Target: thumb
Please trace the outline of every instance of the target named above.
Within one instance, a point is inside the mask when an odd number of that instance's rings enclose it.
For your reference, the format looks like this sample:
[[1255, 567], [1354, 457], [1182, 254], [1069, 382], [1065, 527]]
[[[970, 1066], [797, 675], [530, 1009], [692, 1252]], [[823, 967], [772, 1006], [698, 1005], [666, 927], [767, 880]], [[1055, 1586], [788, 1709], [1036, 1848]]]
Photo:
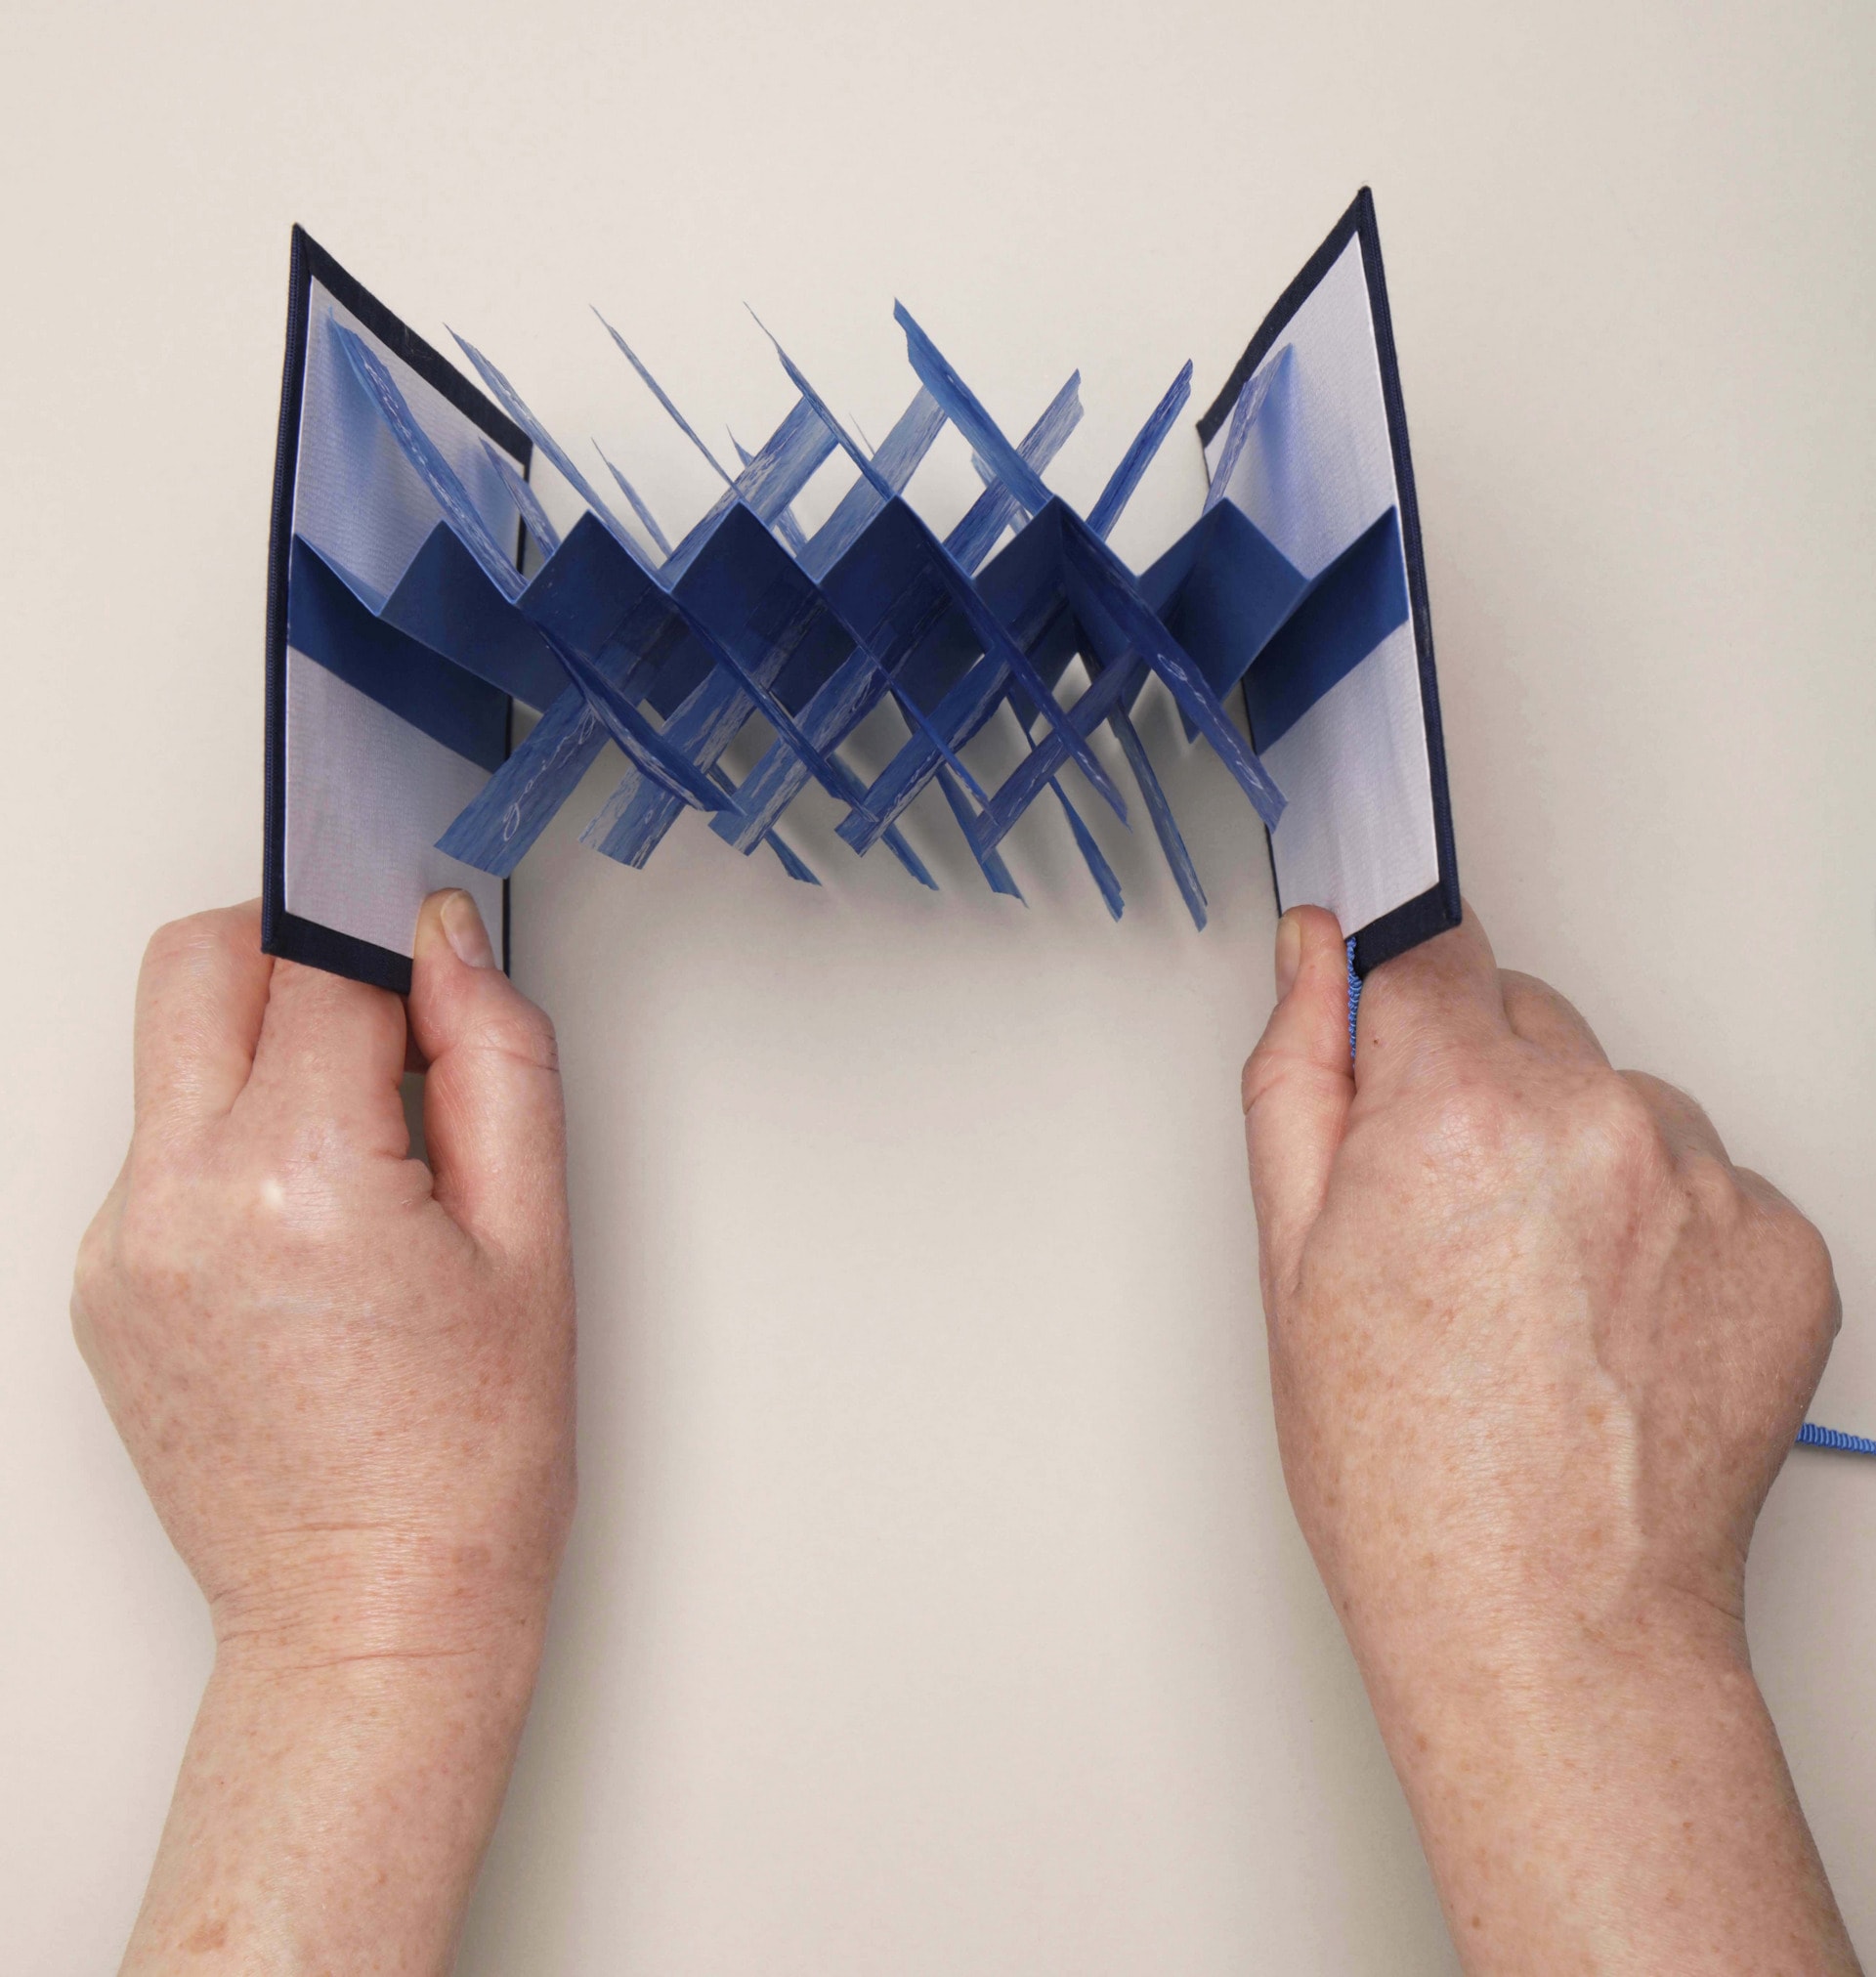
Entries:
[[433, 893], [423, 904], [416, 930], [408, 1006], [412, 1036], [429, 1063], [424, 1096], [424, 1132], [439, 1202], [478, 1244], [528, 1263], [564, 1251], [567, 1237], [564, 1112], [554, 1029], [546, 1014], [518, 991], [501, 970], [475, 902], [466, 891]]
[[1317, 906], [1294, 907], [1279, 923], [1276, 946], [1278, 1001], [1261, 1039], [1244, 1068], [1242, 1090], [1252, 1187], [1258, 1222], [1266, 1305], [1295, 1285], [1304, 1241], [1321, 1209], [1354, 1090], [1349, 1045], [1346, 951], [1336, 918]]

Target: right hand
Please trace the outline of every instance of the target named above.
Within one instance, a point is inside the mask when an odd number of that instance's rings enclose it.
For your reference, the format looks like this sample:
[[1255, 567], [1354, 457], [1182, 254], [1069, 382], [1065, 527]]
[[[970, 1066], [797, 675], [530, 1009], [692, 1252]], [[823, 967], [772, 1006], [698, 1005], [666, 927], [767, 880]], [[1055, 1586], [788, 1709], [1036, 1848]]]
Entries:
[[[1841, 1308], [1819, 1233], [1763, 1178], [1734, 1166], [1701, 1107], [1659, 1079], [1615, 1071], [1578, 1011], [1543, 982], [1500, 970], [1476, 918], [1371, 972], [1360, 1004], [1358, 1061], [1349, 1065], [1344, 949], [1332, 916], [1303, 907], [1284, 917], [1278, 939], [1279, 1003], [1244, 1072], [1243, 1091], [1279, 1443], [1292, 1498], [1432, 1853], [1458, 1939], [1479, 1968], [1524, 1967], [1510, 1944], [1533, 1909], [1624, 1883], [1684, 1875], [1661, 1792], [1621, 1783], [1642, 1756], [1707, 1798], [1686, 1808], [1686, 1833], [1733, 1816], [1761, 1790], [1787, 1805], [1705, 1895], [1704, 1932], [1754, 1891], [1764, 1925], [1763, 1877], [1781, 1870], [1808, 1913], [1834, 1913], [1745, 1658], [1742, 1589], [1752, 1527], [1823, 1369]], [[1563, 1777], [1583, 1778], [1602, 1795], [1572, 1808]], [[1544, 1967], [1562, 1967], [1561, 1938], [1543, 1936]], [[1743, 1778], [1734, 1763], [1757, 1738], [1756, 1772]], [[1544, 1862], [1570, 1864], [1552, 1887]]]

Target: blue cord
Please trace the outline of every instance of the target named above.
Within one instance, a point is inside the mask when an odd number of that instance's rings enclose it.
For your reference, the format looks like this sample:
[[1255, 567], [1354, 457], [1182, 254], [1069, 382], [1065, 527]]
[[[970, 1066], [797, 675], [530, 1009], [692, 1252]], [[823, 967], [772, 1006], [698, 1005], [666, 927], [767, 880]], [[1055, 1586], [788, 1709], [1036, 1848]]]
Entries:
[[1355, 970], [1354, 960], [1356, 941], [1351, 937], [1345, 941], [1348, 990], [1348, 1023], [1351, 1062], [1355, 1059], [1357, 1015], [1362, 988], [1362, 980]]
[[1801, 1428], [1796, 1439], [1796, 1444], [1818, 1447], [1865, 1455], [1876, 1456], [1876, 1440], [1821, 1426], [1807, 1421]]
[[[1876, 1440], [1809, 1422], [1802, 1424], [1794, 1445], [1809, 1446], [1876, 1457]], [[1363, 981], [1354, 967], [1355, 939], [1349, 938], [1345, 944], [1347, 966], [1349, 1037], [1351, 1061], [1355, 1058], [1357, 1019]]]

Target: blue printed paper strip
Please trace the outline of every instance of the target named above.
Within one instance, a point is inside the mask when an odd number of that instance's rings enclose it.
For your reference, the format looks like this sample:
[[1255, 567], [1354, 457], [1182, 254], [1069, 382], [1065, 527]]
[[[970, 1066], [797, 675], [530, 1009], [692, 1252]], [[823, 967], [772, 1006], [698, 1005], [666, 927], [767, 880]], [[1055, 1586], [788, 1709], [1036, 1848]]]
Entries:
[[437, 501], [445, 520], [473, 556], [492, 586], [509, 602], [519, 596], [525, 581], [510, 557], [496, 541], [455, 471], [416, 418], [387, 366], [354, 331], [330, 318], [327, 327], [340, 346], [354, 373], [397, 442]]

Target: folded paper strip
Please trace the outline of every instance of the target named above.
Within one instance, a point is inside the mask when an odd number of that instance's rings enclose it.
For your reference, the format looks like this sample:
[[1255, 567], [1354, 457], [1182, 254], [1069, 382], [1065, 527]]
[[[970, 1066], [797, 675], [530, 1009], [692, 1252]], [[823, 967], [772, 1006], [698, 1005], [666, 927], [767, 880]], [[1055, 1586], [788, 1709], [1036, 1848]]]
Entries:
[[[487, 448], [539, 562], [526, 578], [379, 355], [333, 313], [310, 327], [336, 342], [346, 372], [435, 503], [435, 524], [386, 596], [296, 537], [289, 601], [293, 646], [492, 774], [438, 840], [441, 850], [489, 874], [509, 875], [609, 742], [624, 757], [624, 776], [585, 830], [584, 840], [619, 862], [641, 867], [688, 807], [705, 812], [716, 835], [746, 854], [768, 844], [793, 879], [819, 882], [776, 830], [789, 802], [812, 781], [842, 806], [838, 838], [858, 854], [881, 842], [917, 882], [936, 885], [897, 820], [934, 780], [991, 889], [1021, 899], [999, 846], [1045, 791], [1060, 808], [1109, 912], [1121, 916], [1122, 888], [1066, 785], [1070, 772], [1125, 822], [1130, 802], [1091, 742], [1107, 726], [1195, 924], [1208, 918], [1201, 880], [1130, 712], [1149, 678], [1164, 683], [1187, 726], [1216, 752], [1265, 826], [1278, 822], [1285, 798], [1223, 705], [1247, 676], [1272, 737], [1407, 619], [1398, 521], [1391, 510], [1309, 582], [1225, 494], [1142, 577], [1126, 567], [1106, 539], [1190, 396], [1189, 363], [1154, 408], [1086, 518], [1042, 479], [1081, 415], [1078, 374], [1013, 443], [904, 306], [898, 307], [917, 390], [876, 451], [850, 434], [778, 343], [777, 355], [799, 396], [772, 437], [729, 474], [611, 323], [613, 342], [725, 485], [715, 504], [673, 547], [619, 465], [605, 461], [644, 535], [634, 535], [488, 357], [459, 337], [462, 352], [503, 410], [559, 471], [587, 511], [562, 537], [513, 465]], [[906, 486], [947, 422], [969, 444], [984, 493], [943, 538], [905, 497]], [[402, 664], [417, 649], [540, 711], [540, 721], [505, 760], [475, 697], [434, 690], [434, 668]], [[903, 746], [869, 782], [840, 759], [840, 745], [883, 703], [904, 721]], [[1006, 709], [1027, 744], [1021, 763], [991, 791], [963, 759], [974, 737]], [[808, 535], [789, 511], [808, 480], [837, 451], [853, 465], [854, 484], [824, 524]], [[725, 771], [724, 752], [751, 721], [770, 739], [740, 783]], [[1231, 430], [1233, 453], [1268, 401], [1264, 378], [1246, 381]], [[1065, 706], [1064, 676], [1079, 656], [1089, 683]]]

